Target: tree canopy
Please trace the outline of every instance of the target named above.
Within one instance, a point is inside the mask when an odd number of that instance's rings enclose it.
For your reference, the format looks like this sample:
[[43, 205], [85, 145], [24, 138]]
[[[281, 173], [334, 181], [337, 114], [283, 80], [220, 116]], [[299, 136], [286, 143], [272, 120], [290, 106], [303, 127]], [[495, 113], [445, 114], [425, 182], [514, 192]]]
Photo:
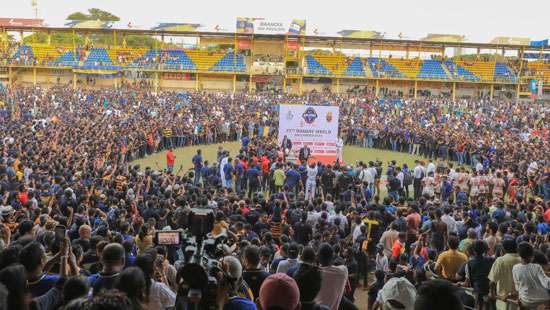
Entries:
[[120, 18], [112, 13], [95, 8], [91, 8], [90, 10], [89, 8], [87, 13], [77, 12], [70, 14], [67, 18], [67, 20], [98, 20], [108, 22], [108, 21], [113, 22], [120, 21]]
[[[120, 18], [112, 13], [95, 8], [90, 8], [86, 13], [78, 12], [74, 12], [67, 17], [67, 20], [75, 21], [98, 20], [105, 22], [113, 22], [120, 21]], [[126, 36], [126, 42], [128, 47], [154, 47], [156, 39], [149, 36], [132, 34]], [[114, 45], [114, 38], [112, 34], [91, 34], [88, 36], [89, 42], [102, 46], [110, 46]], [[51, 44], [58, 45], [71, 46], [73, 43], [72, 33], [54, 32], [51, 37]], [[23, 38], [23, 42], [27, 44], [33, 43], [46, 44], [48, 38], [47, 34], [42, 32], [36, 32]], [[76, 34], [74, 42], [78, 45], [85, 44], [84, 36], [81, 34]], [[122, 37], [117, 38], [117, 46], [122, 46]]]

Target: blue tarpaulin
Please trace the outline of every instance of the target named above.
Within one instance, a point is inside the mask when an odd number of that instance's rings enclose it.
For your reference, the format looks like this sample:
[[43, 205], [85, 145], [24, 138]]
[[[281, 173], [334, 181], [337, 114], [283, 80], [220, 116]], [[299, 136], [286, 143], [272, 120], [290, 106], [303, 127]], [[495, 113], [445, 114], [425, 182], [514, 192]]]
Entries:
[[549, 42], [549, 39], [545, 39], [547, 40], [533, 41], [531, 41], [529, 46], [536, 47], [548, 46]]

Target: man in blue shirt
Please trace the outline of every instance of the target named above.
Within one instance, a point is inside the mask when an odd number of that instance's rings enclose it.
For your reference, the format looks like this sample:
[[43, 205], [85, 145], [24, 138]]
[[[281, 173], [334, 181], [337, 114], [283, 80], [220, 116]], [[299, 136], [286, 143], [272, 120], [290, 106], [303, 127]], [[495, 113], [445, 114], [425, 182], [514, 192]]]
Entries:
[[201, 153], [201, 149], [198, 149], [196, 155], [192, 158], [192, 162], [194, 166], [194, 170], [195, 174], [194, 179], [194, 185], [196, 186], [199, 184], [201, 176], [200, 171], [201, 173], [202, 163], [203, 161]]
[[19, 255], [20, 262], [25, 268], [28, 280], [27, 287], [33, 298], [46, 294], [56, 284], [59, 279], [59, 275], [49, 275], [43, 272], [43, 269], [46, 264], [46, 259], [45, 252], [41, 244], [35, 241], [34, 241], [24, 246]]
[[292, 191], [297, 192], [297, 185], [298, 185], [301, 178], [301, 176], [299, 172], [295, 170], [295, 166], [291, 164], [290, 168], [287, 172], [286, 174], [285, 185], [288, 189]]
[[250, 141], [249, 137], [245, 135], [244, 137], [243, 135], [241, 142], [242, 142], [242, 146], [241, 149], [246, 150], [248, 147]]
[[223, 187], [226, 188], [231, 189], [232, 187], [232, 179], [234, 171], [234, 169], [232, 163], [232, 158], [229, 157], [226, 163], [223, 168], [223, 172], [224, 176], [223, 181]]
[[93, 295], [97, 295], [103, 290], [109, 290], [113, 288], [115, 279], [118, 277], [119, 273], [123, 268], [125, 264], [125, 251], [121, 244], [115, 243], [109, 243], [103, 250], [101, 256], [102, 269], [101, 272], [92, 275], [88, 278]]
[[237, 159], [235, 159], [234, 164], [234, 168], [236, 179], [235, 177], [236, 188], [236, 192], [239, 194], [241, 192], [241, 188], [244, 172], [244, 167], [241, 162]]
[[202, 166], [200, 173], [203, 181], [203, 182], [207, 182], [205, 181], [208, 180], [210, 173], [210, 168], [209, 163], [206, 159], [204, 162], [203, 168]]
[[252, 164], [246, 172], [246, 174], [248, 181], [248, 185], [249, 189], [248, 193], [248, 197], [251, 198], [252, 194], [257, 192], [260, 186], [260, 173], [256, 165]]

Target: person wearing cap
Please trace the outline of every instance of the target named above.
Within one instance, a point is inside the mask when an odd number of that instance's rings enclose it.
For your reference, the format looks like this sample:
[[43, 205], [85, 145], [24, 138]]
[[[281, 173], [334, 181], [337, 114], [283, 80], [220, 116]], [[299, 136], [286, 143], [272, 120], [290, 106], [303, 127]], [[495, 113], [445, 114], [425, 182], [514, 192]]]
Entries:
[[298, 256], [299, 252], [299, 247], [297, 243], [291, 243], [288, 247], [287, 254], [288, 258], [283, 260], [278, 264], [276, 273], [287, 273], [289, 269], [299, 264]]
[[[219, 284], [218, 289], [218, 304], [222, 310], [256, 310], [257, 308], [254, 302], [252, 301], [253, 295], [247, 285], [243, 280], [242, 275], [242, 266], [239, 260], [233, 256], [226, 256], [221, 259], [221, 266], [223, 273], [217, 275]], [[245, 297], [241, 295], [249, 295]]]
[[318, 255], [318, 259], [322, 275], [321, 289], [314, 301], [319, 304], [327, 306], [333, 310], [337, 310], [343, 297], [343, 296], [348, 277], [348, 271], [346, 266], [341, 265], [337, 266], [333, 265], [334, 261], [334, 250], [331, 245], [327, 243], [323, 243], [319, 248]]
[[279, 310], [283, 309], [288, 310], [296, 310], [300, 309], [300, 291], [294, 279], [287, 275], [282, 273], [277, 273], [272, 275], [271, 275], [265, 279], [260, 289], [259, 303], [262, 310]]
[[411, 310], [415, 309], [416, 289], [407, 279], [399, 277], [393, 277], [387, 281], [379, 292], [373, 307], [374, 309], [395, 310], [400, 309], [407, 310]]

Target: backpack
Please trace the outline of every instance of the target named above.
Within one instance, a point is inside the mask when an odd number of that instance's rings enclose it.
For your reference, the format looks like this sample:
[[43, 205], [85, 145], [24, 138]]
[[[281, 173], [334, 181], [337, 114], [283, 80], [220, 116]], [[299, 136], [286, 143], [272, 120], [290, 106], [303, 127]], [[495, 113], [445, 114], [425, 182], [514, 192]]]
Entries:
[[403, 183], [405, 187], [413, 183], [413, 177], [411, 172], [409, 171], [408, 171], [404, 173]]

